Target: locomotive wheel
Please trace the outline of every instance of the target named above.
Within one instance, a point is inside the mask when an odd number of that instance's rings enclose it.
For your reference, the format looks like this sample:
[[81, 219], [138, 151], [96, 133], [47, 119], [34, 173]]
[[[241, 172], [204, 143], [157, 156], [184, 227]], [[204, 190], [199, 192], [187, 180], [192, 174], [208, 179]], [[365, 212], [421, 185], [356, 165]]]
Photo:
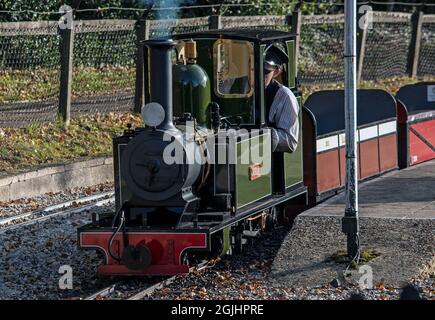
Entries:
[[211, 255], [214, 256], [218, 256], [222, 254], [224, 246], [223, 234], [222, 232], [218, 232], [214, 234], [213, 234], [211, 238]]
[[181, 258], [181, 262], [183, 265], [187, 265], [190, 266], [190, 261], [191, 263], [188, 253], [183, 253], [182, 257]]
[[243, 226], [237, 226], [233, 228], [232, 233], [232, 237], [234, 237], [234, 240], [232, 244], [232, 250], [235, 254], [239, 254], [242, 252], [243, 248], [243, 234], [242, 236], [243, 230]]
[[265, 230], [268, 231], [274, 230], [279, 224], [278, 219], [279, 210], [274, 206], [269, 209], [269, 212], [266, 219], [266, 226]]
[[138, 270], [143, 269], [147, 267], [151, 264], [152, 259], [152, 255], [150, 250], [145, 246], [140, 246], [136, 247], [132, 246], [125, 246], [122, 260], [125, 266], [129, 269], [134, 270]]

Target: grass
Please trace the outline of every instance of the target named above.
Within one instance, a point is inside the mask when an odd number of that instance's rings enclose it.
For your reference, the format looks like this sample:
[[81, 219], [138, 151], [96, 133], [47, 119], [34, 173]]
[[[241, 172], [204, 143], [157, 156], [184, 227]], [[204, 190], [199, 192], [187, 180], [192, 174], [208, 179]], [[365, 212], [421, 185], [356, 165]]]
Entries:
[[[44, 98], [57, 96], [59, 91], [59, 74], [58, 70], [37, 69], [35, 70], [19, 70], [5, 71], [0, 70], [0, 102], [32, 101], [44, 99]], [[98, 94], [111, 93], [129, 88], [133, 90], [135, 83], [135, 68], [127, 67], [82, 68], [74, 68], [73, 74], [72, 93], [73, 97], [92, 95]], [[359, 87], [364, 89], [369, 88], [375, 88], [387, 90], [394, 95], [401, 86], [420, 81], [434, 81], [435, 77], [425, 77], [417, 79], [406, 77], [395, 77], [395, 78], [372, 81], [362, 81]], [[331, 89], [343, 89], [343, 83], [330, 84], [307, 86], [302, 86], [302, 92], [304, 101], [311, 94], [317, 91]]]
[[[332, 261], [338, 264], [349, 264], [350, 262], [350, 268], [354, 270], [357, 266], [357, 262], [351, 260], [351, 258], [347, 255], [347, 251], [343, 249], [340, 249], [327, 259], [327, 261]], [[377, 251], [373, 249], [365, 249], [361, 251], [360, 255], [359, 264], [362, 264], [367, 263], [380, 256], [381, 254]]]
[[[59, 70], [36, 69], [34, 70], [0, 70], [0, 102], [31, 101], [40, 100], [49, 97], [57, 96], [59, 91]], [[73, 97], [113, 92], [119, 90], [124, 90], [127, 88], [134, 88], [135, 78], [135, 69], [122, 67], [104, 67], [102, 68], [73, 68], [73, 74], [72, 93]]]
[[110, 155], [112, 151], [112, 136], [121, 132], [126, 128], [128, 123], [131, 123], [134, 127], [142, 125], [142, 121], [140, 117], [129, 113], [111, 114], [104, 116], [99, 115], [82, 117], [77, 119], [72, 120], [70, 125], [67, 130], [61, 121], [40, 125], [32, 125], [26, 128], [16, 129], [0, 129], [0, 167], [2, 172], [20, 169], [40, 164], [61, 162], [62, 161], [81, 157]]
[[74, 75], [72, 88], [73, 96], [80, 96], [98, 93], [111, 92], [119, 90], [124, 90], [127, 88], [134, 88], [135, 84], [135, 68], [123, 68], [119, 67], [115, 68], [111, 68], [105, 68], [97, 70], [93, 68], [78, 69]]

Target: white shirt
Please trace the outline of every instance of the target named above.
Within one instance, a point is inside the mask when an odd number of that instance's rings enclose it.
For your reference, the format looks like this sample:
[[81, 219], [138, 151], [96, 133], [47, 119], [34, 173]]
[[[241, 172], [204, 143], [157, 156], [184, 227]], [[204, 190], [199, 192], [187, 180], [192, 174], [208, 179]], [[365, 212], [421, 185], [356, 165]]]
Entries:
[[285, 86], [281, 86], [275, 96], [269, 112], [269, 123], [273, 123], [273, 128], [271, 128], [272, 137], [272, 151], [287, 152], [294, 152], [297, 148], [299, 133], [299, 123], [298, 119], [299, 109], [299, 105], [295, 96], [291, 90]]

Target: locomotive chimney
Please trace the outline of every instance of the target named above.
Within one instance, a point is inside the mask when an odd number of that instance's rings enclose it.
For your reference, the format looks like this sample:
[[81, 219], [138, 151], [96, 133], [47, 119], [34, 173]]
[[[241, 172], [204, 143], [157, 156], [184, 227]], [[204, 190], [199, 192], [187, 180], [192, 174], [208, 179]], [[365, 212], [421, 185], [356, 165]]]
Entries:
[[150, 101], [159, 103], [163, 108], [165, 112], [164, 121], [156, 128], [166, 130], [176, 129], [172, 121], [173, 117], [172, 68], [172, 58], [171, 60], [172, 50], [176, 43], [170, 39], [157, 39], [155, 40], [148, 40], [143, 43], [149, 48], [150, 90]]

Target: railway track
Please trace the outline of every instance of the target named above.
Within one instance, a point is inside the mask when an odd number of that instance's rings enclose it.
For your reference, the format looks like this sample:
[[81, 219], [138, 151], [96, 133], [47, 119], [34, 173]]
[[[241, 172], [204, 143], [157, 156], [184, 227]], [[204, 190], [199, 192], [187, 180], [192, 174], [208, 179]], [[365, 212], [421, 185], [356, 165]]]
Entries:
[[[165, 287], [169, 285], [175, 281], [179, 275], [175, 275], [153, 284], [143, 289], [132, 290], [136, 292], [132, 294], [126, 294], [125, 297], [121, 298], [123, 300], [141, 300], [151, 295], [156, 291]], [[93, 294], [85, 298], [84, 300], [109, 300], [111, 295], [117, 291], [122, 285], [122, 281], [111, 285], [105, 288], [100, 290]], [[194, 270], [200, 271], [208, 267], [209, 261], [205, 261], [195, 266], [192, 266], [189, 270], [190, 273]]]
[[113, 293], [116, 289], [116, 286], [119, 284], [112, 284], [110, 286], [100, 290], [86, 298], [83, 300], [98, 300], [106, 297]]
[[[109, 281], [100, 279], [94, 276], [95, 270], [95, 265], [99, 263], [100, 258], [96, 253], [79, 250], [77, 246], [77, 226], [90, 219], [90, 211], [104, 214], [112, 212], [114, 201], [113, 192], [104, 192], [89, 196], [82, 194], [76, 199], [63, 199], [56, 204], [52, 202], [41, 210], [17, 214], [0, 219], [0, 286], [0, 299], [70, 299], [79, 298], [89, 294], [98, 288], [108, 285]], [[74, 281], [72, 290], [64, 290], [60, 287], [59, 280], [62, 275], [59, 273], [60, 267], [67, 265], [74, 271]]]
[[[4, 234], [8, 231], [14, 230], [46, 221], [55, 217], [66, 216], [86, 211], [96, 207], [100, 207], [114, 201], [114, 192], [105, 192], [98, 194], [84, 197], [49, 206], [41, 210], [31, 211], [0, 219], [0, 235]], [[155, 280], [145, 284], [142, 280], [136, 283], [132, 284], [125, 281], [121, 280], [104, 288], [85, 298], [84, 300], [106, 300], [110, 299], [133, 300], [141, 300], [151, 295], [157, 290], [169, 285], [179, 277], [173, 276], [159, 281]], [[190, 268], [190, 272], [194, 270], [200, 271], [208, 265], [209, 261], [205, 261]]]
[[[24, 213], [1, 219], [0, 222], [0, 234], [4, 233], [8, 231], [40, 222], [56, 217], [61, 216], [79, 213], [90, 209], [96, 206], [101, 206], [114, 201], [114, 192], [106, 192], [104, 193], [98, 194], [77, 199], [68, 201], [47, 207], [45, 209]], [[80, 205], [83, 206], [76, 207]]]

